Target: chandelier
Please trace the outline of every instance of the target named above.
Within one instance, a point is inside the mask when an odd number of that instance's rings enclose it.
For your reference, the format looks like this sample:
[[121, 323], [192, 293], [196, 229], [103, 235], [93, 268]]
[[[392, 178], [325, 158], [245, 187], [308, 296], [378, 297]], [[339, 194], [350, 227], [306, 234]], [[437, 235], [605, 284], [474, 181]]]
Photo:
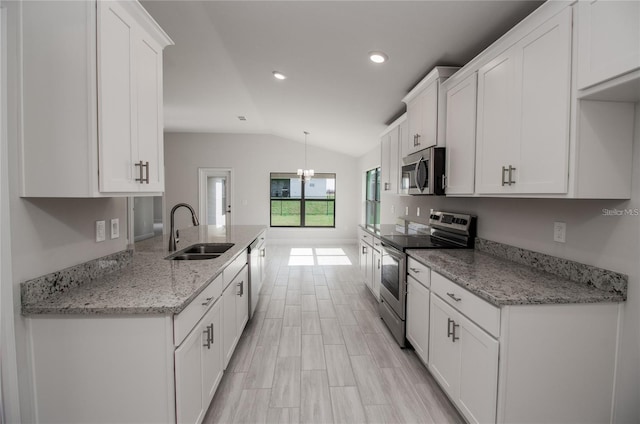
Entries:
[[297, 170], [297, 174], [300, 179], [303, 183], [311, 180], [311, 179], [314, 175], [314, 170], [312, 169], [308, 169], [307, 166], [307, 137], [310, 133], [306, 131], [304, 131], [305, 137], [305, 158], [304, 162], [305, 168], [303, 169], [299, 169]]

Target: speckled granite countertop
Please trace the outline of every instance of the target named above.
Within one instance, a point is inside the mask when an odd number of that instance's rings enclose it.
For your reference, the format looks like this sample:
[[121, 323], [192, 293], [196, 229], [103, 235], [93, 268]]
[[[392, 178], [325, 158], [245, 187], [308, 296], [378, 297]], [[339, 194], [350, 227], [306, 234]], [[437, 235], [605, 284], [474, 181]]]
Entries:
[[425, 265], [482, 298], [497, 306], [509, 305], [620, 302], [625, 300], [625, 295], [614, 290], [606, 290], [592, 285], [574, 281], [499, 257], [475, 250], [412, 250], [406, 251], [409, 255]]
[[22, 313], [26, 315], [33, 314], [175, 314], [183, 310], [239, 253], [247, 248], [266, 227], [262, 226], [231, 226], [225, 229], [202, 225], [181, 230], [178, 251], [196, 243], [234, 243], [233, 247], [218, 258], [208, 260], [188, 261], [176, 261], [163, 259], [171, 253], [167, 251], [168, 237], [159, 236], [136, 243], [131, 263], [123, 268], [96, 279], [82, 283], [61, 293], [57, 293], [41, 299], [34, 299], [26, 303], [23, 295]]

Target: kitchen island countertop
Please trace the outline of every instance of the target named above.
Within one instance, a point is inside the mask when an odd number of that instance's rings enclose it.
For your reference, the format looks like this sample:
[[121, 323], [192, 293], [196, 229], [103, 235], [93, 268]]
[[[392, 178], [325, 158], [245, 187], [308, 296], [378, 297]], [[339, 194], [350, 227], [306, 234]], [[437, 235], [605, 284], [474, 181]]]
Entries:
[[267, 228], [259, 225], [220, 227], [201, 225], [180, 230], [178, 251], [196, 243], [234, 243], [233, 247], [216, 259], [188, 261], [164, 259], [173, 252], [168, 252], [168, 235], [155, 237], [136, 243], [130, 264], [119, 270], [48, 297], [26, 302], [23, 293], [22, 315], [43, 314], [176, 314], [181, 311], [244, 250]]

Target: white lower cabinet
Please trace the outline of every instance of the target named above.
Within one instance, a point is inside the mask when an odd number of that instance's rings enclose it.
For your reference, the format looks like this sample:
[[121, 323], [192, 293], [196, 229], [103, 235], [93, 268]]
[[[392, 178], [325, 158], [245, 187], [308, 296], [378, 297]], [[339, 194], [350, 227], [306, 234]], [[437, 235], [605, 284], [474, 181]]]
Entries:
[[203, 419], [223, 374], [221, 324], [222, 320], [221, 309], [221, 303], [219, 299], [211, 308], [196, 327], [175, 352], [176, 400], [176, 415], [178, 423], [200, 423]]
[[247, 277], [247, 267], [245, 266], [240, 272], [228, 285], [223, 292], [222, 298], [223, 302], [223, 336], [224, 368], [226, 369], [229, 362], [233, 354], [243, 330], [248, 320], [248, 292], [246, 291]]
[[407, 275], [407, 301], [406, 324], [406, 337], [411, 343], [420, 359], [426, 364], [428, 360], [429, 326], [430, 293], [429, 289], [411, 276]]
[[382, 261], [381, 244], [380, 239], [371, 235], [360, 228], [358, 231], [360, 236], [359, 245], [360, 256], [359, 261], [360, 269], [364, 278], [364, 283], [378, 301], [380, 300], [380, 290], [382, 274]]
[[372, 268], [371, 284], [370, 289], [376, 299], [379, 300], [380, 298], [380, 290], [382, 274], [382, 256], [381, 251], [374, 248], [373, 250], [372, 261], [371, 270]]

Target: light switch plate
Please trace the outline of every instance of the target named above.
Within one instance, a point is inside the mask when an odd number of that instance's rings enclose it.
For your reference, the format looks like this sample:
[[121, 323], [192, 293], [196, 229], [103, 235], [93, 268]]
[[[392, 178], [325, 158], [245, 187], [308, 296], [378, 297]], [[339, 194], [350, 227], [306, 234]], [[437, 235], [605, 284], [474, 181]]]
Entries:
[[409, 213], [409, 207], [407, 206], [405, 206], [405, 215], [407, 215], [408, 217]]
[[105, 220], [100, 220], [102, 221], [96, 221], [96, 242], [100, 242], [105, 241], [106, 236], [105, 233]]
[[117, 218], [113, 218], [115, 219], [111, 219], [111, 239], [114, 239], [119, 238], [119, 219]]
[[420, 214], [420, 207], [417, 207], [417, 215], [419, 218]]
[[554, 222], [554, 241], [562, 243], [565, 243], [566, 239], [566, 223], [562, 222]]

